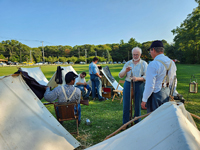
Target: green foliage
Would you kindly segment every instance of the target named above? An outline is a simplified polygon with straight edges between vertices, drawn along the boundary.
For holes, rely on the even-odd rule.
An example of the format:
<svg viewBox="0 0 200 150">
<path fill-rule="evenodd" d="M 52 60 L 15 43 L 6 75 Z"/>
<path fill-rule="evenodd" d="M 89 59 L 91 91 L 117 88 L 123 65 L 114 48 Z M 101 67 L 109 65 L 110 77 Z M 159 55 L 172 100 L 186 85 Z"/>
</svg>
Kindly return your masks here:
<svg viewBox="0 0 200 150">
<path fill-rule="evenodd" d="M 66 62 L 68 59 L 65 57 L 59 57 L 59 61 L 62 62 Z"/>
<path fill-rule="evenodd" d="M 78 58 L 74 56 L 70 57 L 72 58 L 69 58 L 70 61 L 74 63 L 78 60 Z"/>
<path fill-rule="evenodd" d="M 199 57 L 200 53 L 199 51 L 200 45 L 200 5 L 199 0 L 197 0 L 195 1 L 199 4 L 197 8 L 195 8 L 191 14 L 188 14 L 187 18 L 181 23 L 180 27 L 176 27 L 178 28 L 172 30 L 172 32 L 175 36 L 174 39 L 175 45 L 174 45 L 176 52 L 176 53 L 180 54 L 179 57 L 182 63 L 200 63 Z"/>
<path fill-rule="evenodd" d="M 4 59 L 5 58 L 3 54 L 0 54 L 0 59 Z"/>
<path fill-rule="evenodd" d="M 78 58 L 77 62 L 85 62 L 85 57 L 84 56 L 80 56 L 82 57 Z"/>
<path fill-rule="evenodd" d="M 50 57 L 47 57 L 46 56 L 45 61 L 48 62 L 52 63 L 58 61 L 58 58 L 57 57 L 53 57 L 49 56 Z"/>
</svg>

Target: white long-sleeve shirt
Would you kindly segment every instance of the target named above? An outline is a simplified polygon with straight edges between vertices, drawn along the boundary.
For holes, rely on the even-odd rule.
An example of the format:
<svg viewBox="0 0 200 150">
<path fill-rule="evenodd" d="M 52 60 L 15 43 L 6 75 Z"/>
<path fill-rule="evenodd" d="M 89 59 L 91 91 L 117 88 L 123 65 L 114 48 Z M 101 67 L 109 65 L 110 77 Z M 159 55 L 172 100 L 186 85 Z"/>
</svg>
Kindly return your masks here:
<svg viewBox="0 0 200 150">
<path fill-rule="evenodd" d="M 124 72 L 129 65 L 132 69 L 133 76 L 138 77 L 144 77 L 142 78 L 146 79 L 146 73 L 148 64 L 144 61 L 140 59 L 140 61 L 135 65 L 133 62 L 133 60 L 131 60 L 127 62 L 126 63 L 123 67 L 124 68 L 120 71 L 119 76 L 120 74 L 120 73 Z M 125 80 L 129 82 L 132 80 L 130 80 L 131 74 L 131 69 L 130 71 L 126 73 L 126 77 Z M 120 75 L 119 78 L 121 78 Z"/>
<path fill-rule="evenodd" d="M 80 73 L 77 78 L 75 80 L 74 86 L 78 86 L 77 85 L 78 82 L 83 83 L 87 82 L 86 81 L 85 78 L 81 78 L 80 75 Z"/>
<path fill-rule="evenodd" d="M 160 54 L 156 56 L 152 62 L 150 62 L 147 68 L 146 77 L 146 82 L 142 100 L 143 102 L 147 102 L 148 98 L 151 96 L 152 92 L 155 93 L 159 92 L 160 91 L 162 87 L 162 83 L 166 74 L 166 69 L 164 65 L 160 62 L 155 59 L 163 61 L 166 65 L 168 67 L 169 67 L 171 60 L 172 62 L 172 64 L 170 70 L 168 71 L 169 81 L 169 86 L 171 86 L 173 82 L 174 76 L 176 75 L 176 71 L 177 69 L 175 64 L 172 60 L 163 54 Z M 175 85 L 174 92 L 176 89 L 176 82 Z M 165 85 L 163 86 L 166 86 L 166 82 Z"/>
</svg>

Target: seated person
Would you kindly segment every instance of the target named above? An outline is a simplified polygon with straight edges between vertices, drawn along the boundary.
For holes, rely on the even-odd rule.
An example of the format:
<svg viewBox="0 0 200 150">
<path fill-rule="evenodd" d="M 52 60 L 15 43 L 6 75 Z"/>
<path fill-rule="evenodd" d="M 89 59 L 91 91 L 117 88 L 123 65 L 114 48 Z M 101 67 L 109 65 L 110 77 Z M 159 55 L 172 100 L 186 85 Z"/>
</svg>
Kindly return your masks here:
<svg viewBox="0 0 200 150">
<path fill-rule="evenodd" d="M 75 87 L 79 88 L 82 92 L 83 99 L 89 99 L 89 96 L 91 91 L 91 87 L 87 84 L 85 79 L 86 73 L 87 72 L 82 72 L 82 73 L 78 75 L 78 76 L 75 80 L 75 85 L 74 83 Z"/>
<path fill-rule="evenodd" d="M 49 86 L 46 89 L 46 91 L 44 95 L 44 99 L 49 102 L 55 101 L 57 98 L 59 103 L 64 102 L 69 102 L 67 101 L 73 102 L 77 102 L 78 104 L 78 114 L 79 116 L 78 121 L 80 125 L 81 117 L 81 109 L 80 105 L 81 93 L 80 89 L 77 88 L 73 86 L 75 82 L 75 78 L 79 77 L 73 72 L 69 72 L 65 75 L 65 79 L 66 85 L 62 86 L 59 86 L 55 88 L 51 91 Z M 75 108 L 75 114 L 77 111 L 75 106 Z"/>
</svg>

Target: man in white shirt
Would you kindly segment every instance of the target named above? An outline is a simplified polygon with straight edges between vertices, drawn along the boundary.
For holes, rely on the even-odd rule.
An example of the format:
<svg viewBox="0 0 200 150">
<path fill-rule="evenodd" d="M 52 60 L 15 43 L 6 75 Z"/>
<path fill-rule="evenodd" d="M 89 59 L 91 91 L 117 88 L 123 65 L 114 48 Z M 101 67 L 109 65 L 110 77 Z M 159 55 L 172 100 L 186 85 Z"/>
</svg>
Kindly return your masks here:
<svg viewBox="0 0 200 150">
<path fill-rule="evenodd" d="M 89 95 L 91 91 L 91 90 L 90 86 L 86 83 L 85 76 L 86 76 L 86 72 L 82 72 L 82 73 L 78 75 L 78 76 L 75 80 L 74 86 L 78 88 L 82 91 L 82 95 L 83 99 L 89 99 Z"/>
<path fill-rule="evenodd" d="M 162 41 L 153 41 L 149 49 L 151 55 L 154 60 L 150 62 L 147 68 L 146 77 L 146 82 L 141 105 L 142 109 L 143 107 L 144 109 L 147 102 L 147 111 L 148 113 L 153 111 L 158 108 L 158 107 L 164 103 L 169 101 L 169 98 L 170 88 L 173 82 L 174 78 L 177 69 L 175 64 L 171 59 L 164 55 L 164 49 Z M 173 89 L 176 90 L 176 88 Z"/>
<path fill-rule="evenodd" d="M 139 47 L 136 47 L 132 49 L 132 51 L 133 59 L 127 62 L 126 63 L 123 68 L 120 72 L 119 74 L 119 78 L 124 78 L 122 77 L 126 76 L 124 85 L 123 94 L 123 124 L 127 123 L 130 119 L 130 112 L 129 114 L 130 106 L 130 90 L 131 80 L 133 80 L 135 86 L 133 90 L 135 99 L 135 111 L 134 116 L 140 116 L 141 114 L 141 106 L 142 96 L 144 89 L 144 82 L 146 78 L 147 63 L 140 58 L 142 51 Z M 142 119 L 135 121 L 135 123 L 137 123 Z"/>
</svg>

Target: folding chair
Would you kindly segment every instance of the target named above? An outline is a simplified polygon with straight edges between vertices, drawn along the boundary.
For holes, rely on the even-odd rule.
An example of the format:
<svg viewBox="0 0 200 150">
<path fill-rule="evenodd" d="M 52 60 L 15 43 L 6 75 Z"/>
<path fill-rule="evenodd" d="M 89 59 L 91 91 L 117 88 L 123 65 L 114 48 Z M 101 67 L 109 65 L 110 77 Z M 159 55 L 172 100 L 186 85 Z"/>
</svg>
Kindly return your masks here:
<svg viewBox="0 0 200 150">
<path fill-rule="evenodd" d="M 72 120 L 76 120 L 77 128 L 77 135 L 79 135 L 78 124 L 79 126 L 78 122 L 78 104 L 75 102 L 71 103 L 73 102 L 61 103 L 55 102 L 54 105 L 54 107 L 57 119 L 59 122 L 64 121 Z M 76 111 L 77 109 L 76 115 L 74 111 L 74 107 L 76 107 L 77 108 Z"/>
<path fill-rule="evenodd" d="M 116 90 L 113 90 L 114 93 L 112 101 L 116 98 L 114 97 L 119 95 L 118 94 L 119 92 L 122 96 L 120 103 L 121 105 L 123 98 L 123 91 L 122 90 L 118 90 L 118 88 L 121 82 L 121 84 L 123 84 L 126 82 L 123 80 L 119 80 Z M 120 100 L 120 99 L 121 98 L 117 99 Z"/>
</svg>

